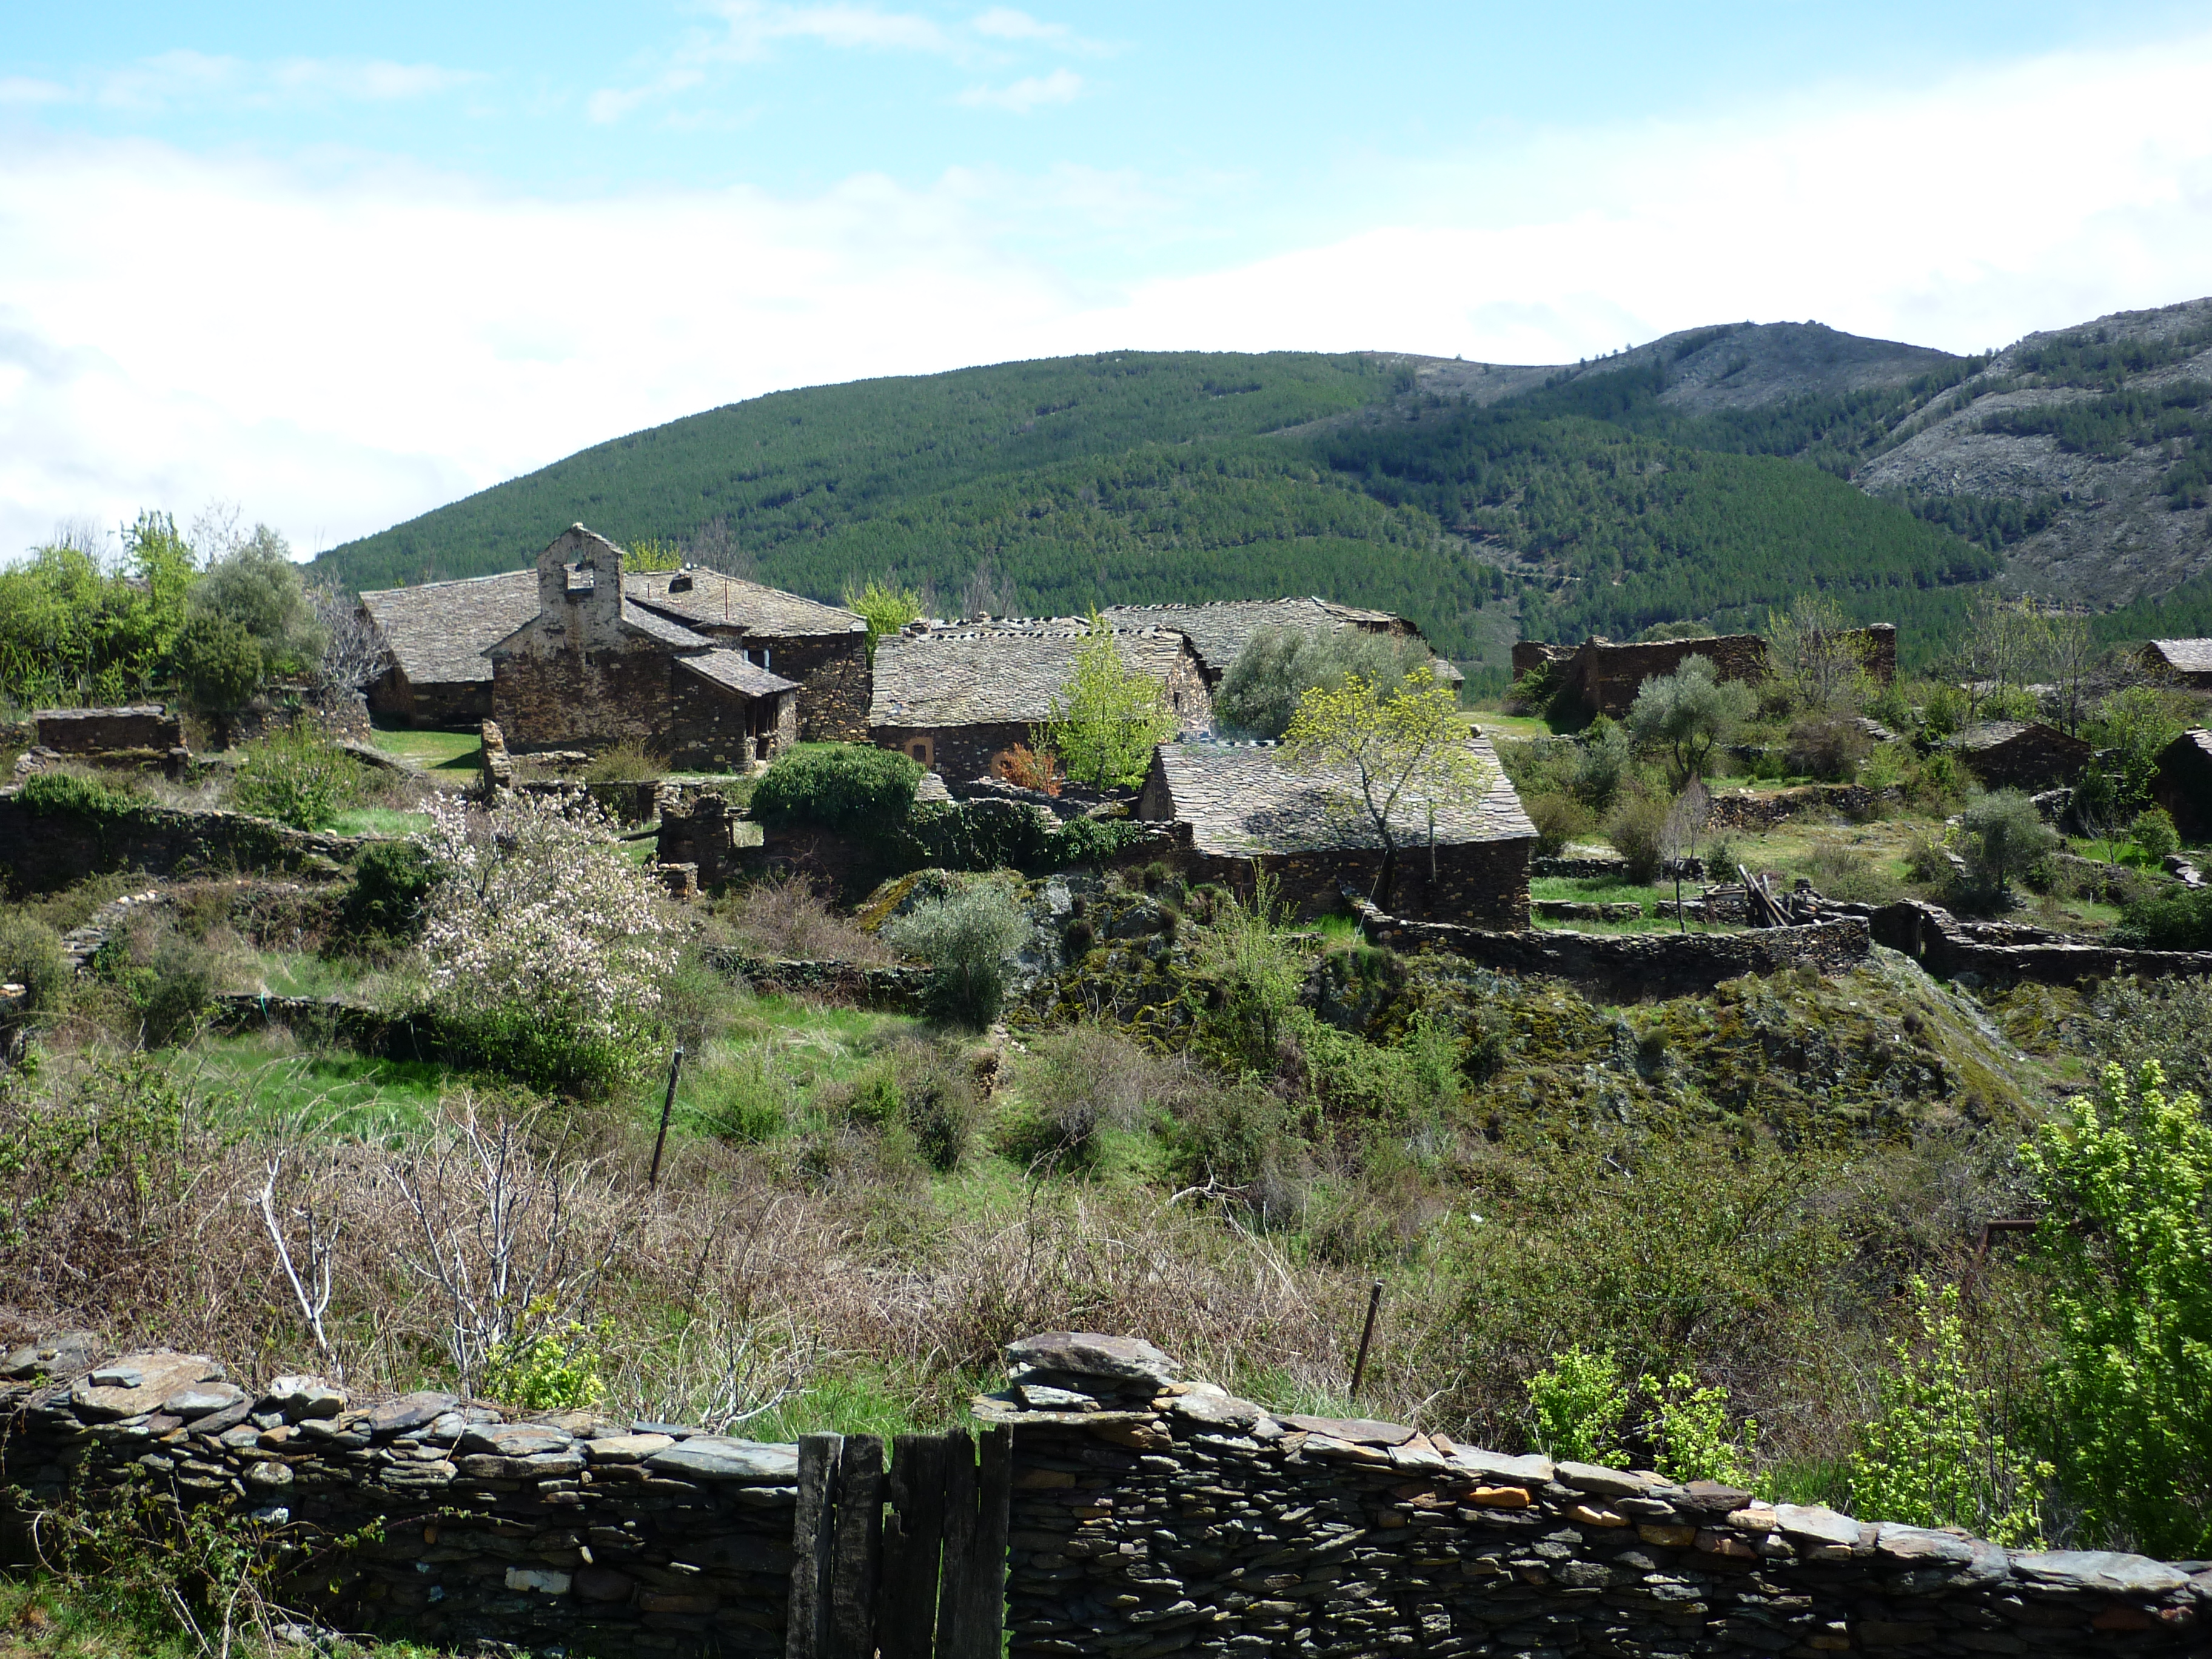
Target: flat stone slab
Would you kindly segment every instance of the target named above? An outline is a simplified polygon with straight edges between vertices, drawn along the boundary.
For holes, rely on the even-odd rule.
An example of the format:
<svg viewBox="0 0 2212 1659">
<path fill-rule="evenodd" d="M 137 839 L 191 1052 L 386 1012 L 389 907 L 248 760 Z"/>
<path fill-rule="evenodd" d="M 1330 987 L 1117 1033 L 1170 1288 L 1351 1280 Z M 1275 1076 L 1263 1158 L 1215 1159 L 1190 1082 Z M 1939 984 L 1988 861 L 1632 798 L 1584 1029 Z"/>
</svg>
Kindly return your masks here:
<svg viewBox="0 0 2212 1659">
<path fill-rule="evenodd" d="M 592 1462 L 630 1464 L 643 1462 L 651 1455 L 679 1443 L 667 1434 L 649 1432 L 602 1437 L 583 1443 L 582 1449 Z"/>
<path fill-rule="evenodd" d="M 244 1390 L 227 1382 L 196 1384 L 172 1394 L 162 1400 L 160 1409 L 191 1422 L 246 1402 Z"/>
<path fill-rule="evenodd" d="M 1551 1460 L 1539 1455 L 1510 1455 L 1479 1449 L 1459 1447 L 1447 1459 L 1454 1471 L 1486 1483 L 1543 1486 L 1555 1479 L 1555 1467 Z"/>
<path fill-rule="evenodd" d="M 1195 1423 L 1216 1427 L 1241 1428 L 1251 1427 L 1270 1415 L 1256 1403 L 1228 1395 L 1225 1391 L 1210 1385 L 1200 1385 L 1173 1398 L 1168 1408 L 1173 1414 Z"/>
<path fill-rule="evenodd" d="M 2109 1552 L 2059 1551 L 2015 1553 L 2010 1559 L 2013 1574 L 2036 1583 L 2062 1587 L 2135 1595 L 2157 1595 L 2176 1589 L 2188 1582 L 2188 1576 L 2172 1565 L 2136 1554 Z"/>
<path fill-rule="evenodd" d="M 750 1485 L 784 1485 L 797 1481 L 799 1458 L 797 1447 L 702 1435 L 696 1436 L 647 1455 L 645 1462 L 647 1468 L 673 1478 L 730 1481 Z"/>
<path fill-rule="evenodd" d="M 1821 1546 L 1856 1547 L 1859 1541 L 1860 1524 L 1856 1519 L 1824 1506 L 1783 1504 L 1773 1506 L 1779 1529 L 1790 1539 Z"/>
<path fill-rule="evenodd" d="M 1875 1549 L 1881 1557 L 1917 1568 L 1948 1565 L 1964 1565 L 1972 1563 L 1975 1553 L 1967 1540 L 1949 1533 L 1888 1522 L 1878 1524 Z"/>
<path fill-rule="evenodd" d="M 466 1428 L 459 1437 L 459 1449 L 466 1453 L 491 1455 L 513 1458 L 564 1453 L 570 1449 L 574 1437 L 563 1430 L 540 1424 L 475 1425 Z"/>
<path fill-rule="evenodd" d="M 99 1367 L 72 1386 L 69 1400 L 78 1416 L 96 1420 L 109 1420 L 149 1413 L 160 1408 L 162 1401 L 202 1382 L 222 1382 L 224 1369 L 207 1356 L 157 1352 L 127 1356 Z"/>
<path fill-rule="evenodd" d="M 289 1375 L 273 1379 L 265 1398 L 266 1408 L 280 1412 L 294 1421 L 336 1417 L 344 1407 L 348 1400 L 345 1392 L 319 1376 Z"/>
<path fill-rule="evenodd" d="M 1415 1431 L 1410 1426 L 1370 1419 L 1345 1419 L 1293 1414 L 1282 1417 L 1279 1420 L 1311 1434 L 1317 1434 L 1353 1444 L 1389 1448 L 1401 1445 L 1413 1437 Z"/>
<path fill-rule="evenodd" d="M 1637 1474 L 1608 1468 L 1564 1461 L 1555 1465 L 1555 1480 L 1576 1490 L 1603 1496 L 1629 1496 L 1643 1493 L 1651 1483 Z"/>
<path fill-rule="evenodd" d="M 1025 1337 L 1006 1346 L 1006 1357 L 1010 1373 L 1047 1371 L 1164 1386 L 1180 1379 L 1180 1363 L 1151 1344 L 1139 1339 L 1088 1333 L 1057 1332 Z"/>
<path fill-rule="evenodd" d="M 428 1425 L 459 1405 L 454 1395 L 422 1390 L 382 1403 L 370 1410 L 363 1424 L 373 1435 L 382 1436 L 402 1433 Z"/>
<path fill-rule="evenodd" d="M 24 1381 L 82 1369 L 91 1364 L 104 1346 L 94 1333 L 79 1331 L 54 1334 L 11 1350 L 0 1358 L 0 1380 Z"/>
</svg>

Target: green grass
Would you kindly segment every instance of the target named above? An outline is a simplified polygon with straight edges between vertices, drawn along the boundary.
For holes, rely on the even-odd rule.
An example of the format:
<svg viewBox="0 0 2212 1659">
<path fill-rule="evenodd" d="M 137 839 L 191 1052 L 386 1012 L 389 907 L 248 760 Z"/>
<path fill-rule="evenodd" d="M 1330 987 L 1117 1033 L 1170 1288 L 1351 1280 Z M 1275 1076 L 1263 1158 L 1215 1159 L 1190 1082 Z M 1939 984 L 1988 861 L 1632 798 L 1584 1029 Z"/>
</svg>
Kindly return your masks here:
<svg viewBox="0 0 2212 1659">
<path fill-rule="evenodd" d="M 328 833 L 342 836 L 404 836 L 428 831 L 432 822 L 428 814 L 376 807 L 353 808 L 336 815 L 328 827 Z"/>
<path fill-rule="evenodd" d="M 256 974 L 251 982 L 234 983 L 230 988 L 260 992 L 271 995 L 311 997 L 354 997 L 360 989 L 362 970 L 357 963 L 306 953 L 265 951 L 258 954 Z"/>
<path fill-rule="evenodd" d="M 481 766 L 482 749 L 480 735 L 474 732 L 453 732 L 379 728 L 373 732 L 372 742 L 378 749 L 424 768 L 433 769 L 477 770 Z"/>
<path fill-rule="evenodd" d="M 175 1059 L 179 1080 L 223 1098 L 221 1111 L 243 1126 L 301 1125 L 327 1137 L 380 1140 L 419 1129 L 435 1119 L 441 1098 L 459 1081 L 456 1074 L 437 1064 L 371 1058 L 348 1049 L 301 1051 L 278 1033 L 204 1037 Z"/>
<path fill-rule="evenodd" d="M 202 1659 L 211 1650 L 152 1605 L 151 1595 L 125 1595 L 92 1579 L 75 1582 L 45 1573 L 0 1573 L 0 1659 Z M 329 1659 L 440 1659 L 443 1651 L 414 1644 L 339 1638 L 295 1651 L 317 1653 Z M 259 1650 L 242 1636 L 229 1650 L 243 1654 Z M 209 1632 L 220 1644 L 222 1633 L 217 1629 Z"/>
</svg>

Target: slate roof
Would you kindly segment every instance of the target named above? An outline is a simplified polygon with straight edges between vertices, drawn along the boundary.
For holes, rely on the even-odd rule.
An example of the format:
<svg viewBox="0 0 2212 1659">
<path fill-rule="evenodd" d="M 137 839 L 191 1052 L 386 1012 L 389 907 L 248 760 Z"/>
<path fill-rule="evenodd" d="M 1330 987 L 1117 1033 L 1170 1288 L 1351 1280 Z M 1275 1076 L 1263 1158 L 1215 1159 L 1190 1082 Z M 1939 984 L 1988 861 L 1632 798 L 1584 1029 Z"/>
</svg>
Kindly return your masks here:
<svg viewBox="0 0 2212 1659">
<path fill-rule="evenodd" d="M 2189 638 L 2185 639 L 2154 639 L 2148 644 L 2176 671 L 2187 672 L 2212 673 L 2212 638 Z"/>
<path fill-rule="evenodd" d="M 1290 769 L 1278 747 L 1179 742 L 1161 746 L 1156 757 L 1167 786 L 1176 823 L 1189 823 L 1196 851 L 1224 856 L 1379 848 L 1381 842 L 1348 776 L 1308 775 Z M 1486 737 L 1476 735 L 1468 746 L 1487 763 L 1491 783 L 1479 799 L 1439 805 L 1435 837 L 1442 846 L 1534 838 L 1536 832 Z M 1427 802 L 1408 793 L 1395 807 L 1391 820 L 1403 847 L 1428 841 Z"/>
<path fill-rule="evenodd" d="M 708 647 L 714 642 L 708 638 L 624 598 L 621 615 L 622 623 L 654 639 L 679 648 L 698 648 Z"/>
<path fill-rule="evenodd" d="M 1083 622 L 1064 621 L 1025 626 L 953 625 L 880 639 L 874 664 L 870 726 L 922 728 L 1042 721 L 1050 716 L 1052 701 L 1070 677 L 1090 629 Z M 1118 647 L 1127 668 L 1165 684 L 1188 644 L 1179 632 L 1149 629 L 1114 630 Z"/>
<path fill-rule="evenodd" d="M 2090 747 L 2084 739 L 2075 738 L 2041 722 L 2027 722 L 1999 720 L 1983 722 L 1960 730 L 1954 741 L 1959 749 L 1977 753 L 1985 751 L 2030 733 L 2035 733 L 2040 740 L 2055 743 L 2063 747 L 2077 747 L 2086 751 Z"/>
<path fill-rule="evenodd" d="M 360 600 L 385 639 L 408 681 L 416 686 L 489 681 L 494 671 L 482 653 L 536 617 L 538 605 L 535 570 L 525 569 L 484 577 L 364 592 Z"/>
<path fill-rule="evenodd" d="M 798 684 L 746 659 L 738 650 L 715 649 L 697 656 L 678 658 L 678 665 L 749 697 L 757 698 L 799 689 Z"/>
<path fill-rule="evenodd" d="M 678 571 L 624 573 L 624 598 L 681 623 L 717 629 L 737 629 L 751 635 L 781 637 L 842 635 L 865 630 L 866 624 L 856 613 L 757 583 L 693 567 Z M 692 585 L 688 591 L 671 591 L 672 582 L 688 578 Z"/>
<path fill-rule="evenodd" d="M 1272 600 L 1227 600 L 1194 605 L 1168 604 L 1109 606 L 1101 614 L 1110 625 L 1132 628 L 1158 627 L 1173 629 L 1190 637 L 1211 680 L 1218 681 L 1254 635 L 1264 628 L 1277 627 L 1302 631 L 1321 631 L 1355 626 L 1383 631 L 1401 626 L 1419 638 L 1419 629 L 1390 613 L 1343 605 L 1314 597 L 1290 597 Z"/>
</svg>

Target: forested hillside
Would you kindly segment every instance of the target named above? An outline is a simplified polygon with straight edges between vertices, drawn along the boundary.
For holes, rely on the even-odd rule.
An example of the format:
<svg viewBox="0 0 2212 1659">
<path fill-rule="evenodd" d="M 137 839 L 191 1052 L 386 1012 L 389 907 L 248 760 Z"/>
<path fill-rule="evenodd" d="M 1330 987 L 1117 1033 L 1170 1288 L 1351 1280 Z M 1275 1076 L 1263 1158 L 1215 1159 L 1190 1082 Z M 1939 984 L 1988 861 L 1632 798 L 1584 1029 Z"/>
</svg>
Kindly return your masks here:
<svg viewBox="0 0 2212 1659">
<path fill-rule="evenodd" d="M 1736 629 L 1809 587 L 1829 590 L 1855 618 L 1898 622 L 1909 661 L 1941 653 L 1975 591 L 2057 538 L 2093 537 L 2106 497 L 2063 487 L 1949 488 L 1893 459 L 1969 420 L 1978 438 L 2111 467 L 2156 454 L 2160 508 L 2203 517 L 2202 383 L 2143 384 L 2189 373 L 2204 329 L 2177 322 L 2039 337 L 1995 358 L 1962 358 L 1802 324 L 1692 330 L 1601 361 L 1547 370 L 1376 355 L 1113 353 L 777 393 L 620 438 L 322 556 L 321 566 L 356 587 L 387 586 L 516 568 L 571 521 L 625 540 L 657 538 L 796 590 L 830 599 L 857 579 L 891 577 L 957 610 L 981 568 L 1002 605 L 1058 614 L 1109 599 L 1137 602 L 1312 592 L 1409 614 L 1443 650 L 1498 676 L 1505 638 L 1623 635 L 1684 617 Z M 2190 579 L 2204 561 L 2168 557 L 2131 587 L 2081 595 L 2121 604 L 2106 632 L 2172 627 L 2212 607 Z"/>
</svg>

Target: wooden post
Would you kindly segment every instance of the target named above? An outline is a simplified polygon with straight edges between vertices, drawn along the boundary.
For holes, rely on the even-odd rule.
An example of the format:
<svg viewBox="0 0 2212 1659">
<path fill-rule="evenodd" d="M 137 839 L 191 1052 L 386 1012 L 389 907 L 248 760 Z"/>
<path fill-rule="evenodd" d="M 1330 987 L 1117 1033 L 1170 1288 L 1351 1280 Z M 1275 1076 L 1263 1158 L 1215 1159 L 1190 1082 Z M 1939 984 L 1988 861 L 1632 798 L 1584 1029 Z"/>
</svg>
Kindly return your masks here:
<svg viewBox="0 0 2212 1659">
<path fill-rule="evenodd" d="M 976 1622 L 969 1594 L 980 1513 L 976 1498 L 977 1482 L 973 1446 L 967 1431 L 956 1430 L 945 1436 L 944 1528 L 940 1590 L 938 1604 L 936 1659 L 996 1659 L 996 1651 L 984 1652 L 975 1630 Z"/>
<path fill-rule="evenodd" d="M 1347 1401 L 1355 1401 L 1361 1389 L 1379 1307 L 1385 1286 L 1382 1280 L 1373 1281 Z"/>
<path fill-rule="evenodd" d="M 802 1436 L 799 1442 L 799 1468 L 793 1535 L 793 1558 L 787 1627 L 786 1659 L 828 1659 L 826 1589 L 830 1560 L 836 1477 L 843 1437 L 834 1433 Z"/>
<path fill-rule="evenodd" d="M 979 1437 L 978 1522 L 972 1584 L 978 1647 L 976 1659 L 1000 1659 L 1003 1647 L 1006 1606 L 1006 1583 L 1010 1538 L 1010 1505 L 1012 1474 L 1012 1430 L 1002 1425 L 986 1427 Z"/>
<path fill-rule="evenodd" d="M 854 1436 L 846 1438 L 839 1463 L 832 1538 L 828 1613 L 829 1636 L 828 1659 L 873 1659 L 876 1646 L 877 1600 L 880 1573 L 881 1515 L 884 1486 L 883 1443 L 876 1436 Z"/>
<path fill-rule="evenodd" d="M 903 1435 L 895 1437 L 888 1484 L 890 1507 L 884 1530 L 881 1614 L 877 1624 L 880 1659 L 934 1659 L 940 1561 L 945 1530 L 945 1442 L 939 1437 Z"/>
<path fill-rule="evenodd" d="M 679 1045 L 673 1049 L 668 1082 L 648 1181 L 649 1189 L 656 1187 L 684 1054 L 684 1049 Z"/>
</svg>

